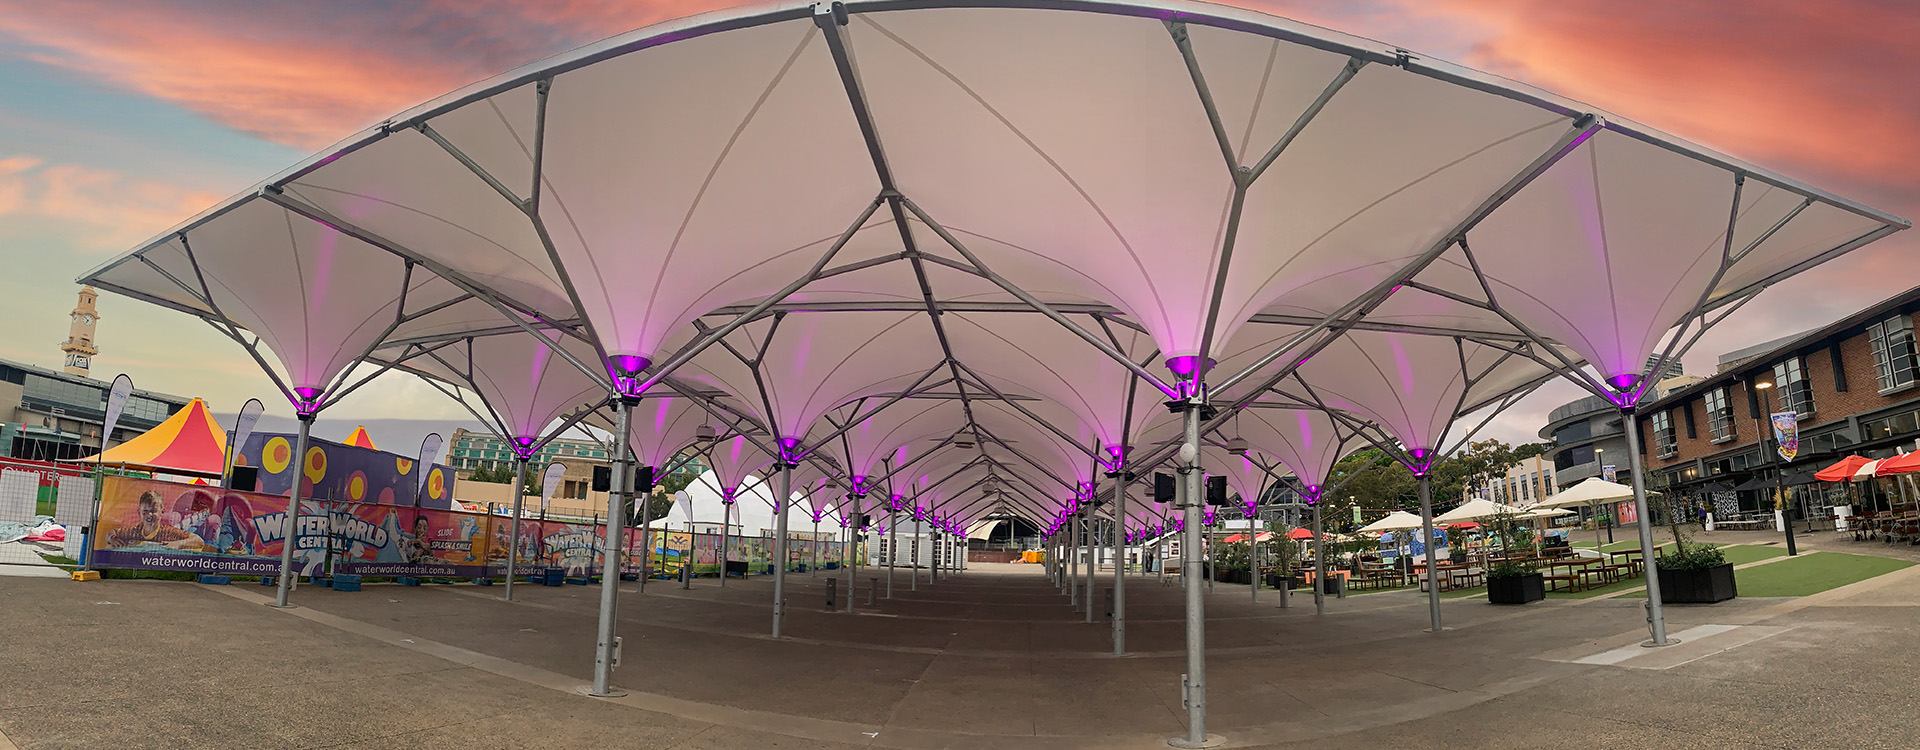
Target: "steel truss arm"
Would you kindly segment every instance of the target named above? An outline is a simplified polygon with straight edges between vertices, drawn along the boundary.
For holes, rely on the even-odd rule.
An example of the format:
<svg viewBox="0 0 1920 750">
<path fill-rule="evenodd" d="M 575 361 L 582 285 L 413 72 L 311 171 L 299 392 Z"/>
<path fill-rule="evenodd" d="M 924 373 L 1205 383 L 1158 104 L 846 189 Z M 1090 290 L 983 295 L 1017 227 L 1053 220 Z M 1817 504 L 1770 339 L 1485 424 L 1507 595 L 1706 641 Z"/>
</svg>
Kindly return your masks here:
<svg viewBox="0 0 1920 750">
<path fill-rule="evenodd" d="M 503 297 L 468 279 L 464 275 L 441 264 L 275 188 L 262 190 L 261 196 L 295 214 L 329 227 L 398 256 L 422 265 L 474 297 L 486 302 L 529 334 L 545 340 L 525 318 L 541 319 L 538 312 Z M 564 348 L 549 342 L 551 349 L 578 369 L 590 379 L 610 391 L 614 388 L 604 369 L 588 366 Z"/>
</svg>

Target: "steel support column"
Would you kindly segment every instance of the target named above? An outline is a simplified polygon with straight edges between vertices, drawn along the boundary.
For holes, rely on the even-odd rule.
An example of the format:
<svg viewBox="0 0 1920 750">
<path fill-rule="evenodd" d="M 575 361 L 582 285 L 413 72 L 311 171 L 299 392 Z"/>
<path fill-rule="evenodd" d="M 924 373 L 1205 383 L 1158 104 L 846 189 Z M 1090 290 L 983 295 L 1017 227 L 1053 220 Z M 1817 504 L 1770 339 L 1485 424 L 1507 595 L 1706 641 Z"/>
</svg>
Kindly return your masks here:
<svg viewBox="0 0 1920 750">
<path fill-rule="evenodd" d="M 1324 544 L 1321 508 L 1317 500 L 1312 507 L 1311 530 L 1314 539 L 1315 569 L 1314 589 L 1313 593 L 1316 615 L 1324 615 L 1325 605 L 1325 592 L 1328 570 L 1324 553 Z"/>
<path fill-rule="evenodd" d="M 625 503 L 631 480 L 629 445 L 631 411 L 638 399 L 634 397 L 622 397 L 616 402 L 615 439 L 608 506 L 606 544 L 603 561 L 594 673 L 591 695 L 597 697 L 619 697 L 627 692 L 611 686 L 611 672 L 616 654 L 615 630 L 620 562 L 619 550 L 624 549 L 622 535 L 626 510 Z"/>
<path fill-rule="evenodd" d="M 505 587 L 503 597 L 505 601 L 513 601 L 513 589 L 516 572 L 516 559 L 519 553 L 520 519 L 523 509 L 527 467 L 528 461 L 526 456 L 520 454 L 516 451 L 515 461 L 516 467 L 516 477 L 509 546 L 507 557 Z"/>
<path fill-rule="evenodd" d="M 297 545 L 298 529 L 297 523 L 303 496 L 302 484 L 298 479 L 305 460 L 311 425 L 314 419 L 314 414 L 300 414 L 293 458 L 293 463 L 296 472 L 289 498 L 288 509 L 284 526 L 282 556 L 274 606 L 282 608 L 290 607 L 288 600 L 294 577 L 293 557 Z"/>
<path fill-rule="evenodd" d="M 1428 599 L 1430 614 L 1430 632 L 1437 633 L 1443 631 L 1443 626 L 1440 605 L 1440 594 L 1437 584 L 1436 558 L 1430 480 L 1424 468 L 1418 475 L 1418 489 L 1424 538 Z"/>
<path fill-rule="evenodd" d="M 784 612 L 784 586 L 786 569 L 788 561 L 788 521 L 791 491 L 792 464 L 782 457 L 778 489 L 779 495 L 776 501 L 773 573 L 773 605 L 771 635 L 778 640 L 782 635 L 782 623 Z"/>
<path fill-rule="evenodd" d="M 1187 404 L 1183 419 L 1185 426 L 1184 440 L 1195 448 L 1194 466 L 1182 467 L 1183 480 L 1179 485 L 1183 492 L 1179 499 L 1183 516 L 1183 577 L 1186 581 L 1185 610 L 1187 671 L 1184 691 L 1188 716 L 1188 732 L 1183 741 L 1174 741 L 1177 746 L 1196 748 L 1206 745 L 1206 704 L 1204 590 L 1197 579 L 1202 573 L 1201 545 L 1203 488 L 1198 452 L 1203 401 L 1196 397 Z"/>
<path fill-rule="evenodd" d="M 1643 556 L 1646 594 L 1646 614 L 1651 640 L 1645 645 L 1666 646 L 1674 643 L 1667 636 L 1650 521 L 1646 498 L 1645 481 L 1638 426 L 1634 409 L 1622 409 L 1622 418 L 1626 428 L 1629 458 L 1641 551 Z"/>
<path fill-rule="evenodd" d="M 1113 655 L 1120 656 L 1125 655 L 1125 598 L 1124 561 L 1116 558 L 1114 570 L 1112 627 Z M 1115 519 L 1125 519 L 1129 474 L 1110 474 L 1115 480 Z M 1113 546 L 1123 557 L 1125 548 L 1125 523 L 1117 520 L 1113 528 Z"/>
</svg>

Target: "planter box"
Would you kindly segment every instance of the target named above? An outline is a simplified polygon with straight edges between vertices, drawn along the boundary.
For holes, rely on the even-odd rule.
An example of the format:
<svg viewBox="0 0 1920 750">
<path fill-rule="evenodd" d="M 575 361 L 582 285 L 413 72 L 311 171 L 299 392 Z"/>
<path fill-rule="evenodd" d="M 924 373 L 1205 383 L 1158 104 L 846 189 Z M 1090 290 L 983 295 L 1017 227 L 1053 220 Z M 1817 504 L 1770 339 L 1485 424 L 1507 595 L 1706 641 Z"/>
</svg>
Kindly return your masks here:
<svg viewBox="0 0 1920 750">
<path fill-rule="evenodd" d="M 1283 588 L 1290 590 L 1304 586 L 1304 583 L 1294 578 L 1282 578 L 1276 573 L 1268 573 L 1265 577 L 1265 583 L 1268 588 L 1277 589 Z"/>
<path fill-rule="evenodd" d="M 1737 597 L 1737 588 L 1732 563 L 1728 563 L 1702 570 L 1678 570 L 1656 569 L 1663 603 L 1716 603 Z"/>
<path fill-rule="evenodd" d="M 1252 570 L 1234 570 L 1229 572 L 1229 578 L 1232 583 L 1251 585 L 1253 577 Z"/>
<path fill-rule="evenodd" d="M 1544 579 L 1542 573 L 1531 573 L 1525 575 L 1501 578 L 1489 578 L 1487 582 L 1489 602 L 1496 604 L 1523 604 L 1544 599 L 1545 595 Z"/>
</svg>

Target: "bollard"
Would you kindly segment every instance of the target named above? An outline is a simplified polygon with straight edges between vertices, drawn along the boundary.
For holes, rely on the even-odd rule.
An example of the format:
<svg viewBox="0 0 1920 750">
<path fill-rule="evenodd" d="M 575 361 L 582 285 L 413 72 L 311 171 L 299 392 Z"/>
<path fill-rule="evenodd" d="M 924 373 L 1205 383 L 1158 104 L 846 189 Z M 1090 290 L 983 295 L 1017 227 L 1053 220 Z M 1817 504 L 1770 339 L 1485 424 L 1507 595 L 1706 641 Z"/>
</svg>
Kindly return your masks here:
<svg viewBox="0 0 1920 750">
<path fill-rule="evenodd" d="M 1103 587 L 1104 599 L 1104 615 L 1107 620 L 1112 620 L 1114 613 L 1113 587 Z"/>
<path fill-rule="evenodd" d="M 680 568 L 680 576 L 683 590 L 691 590 L 691 565 L 683 562 Z"/>
<path fill-rule="evenodd" d="M 825 595 L 825 611 L 831 612 L 836 609 L 837 578 L 828 578 Z"/>
<path fill-rule="evenodd" d="M 872 607 L 876 607 L 876 597 L 879 586 L 879 577 L 870 577 L 869 599 L 866 606 Z"/>
</svg>

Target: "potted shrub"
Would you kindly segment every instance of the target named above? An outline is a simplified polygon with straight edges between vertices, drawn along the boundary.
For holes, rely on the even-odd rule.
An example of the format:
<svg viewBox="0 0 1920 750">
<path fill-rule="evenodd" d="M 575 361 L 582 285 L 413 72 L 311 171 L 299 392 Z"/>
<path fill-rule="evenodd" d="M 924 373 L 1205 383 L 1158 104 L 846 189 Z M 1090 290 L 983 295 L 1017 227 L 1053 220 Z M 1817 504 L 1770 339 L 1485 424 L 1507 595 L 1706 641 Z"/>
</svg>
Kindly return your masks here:
<svg viewBox="0 0 1920 750">
<path fill-rule="evenodd" d="M 1715 603 L 1738 597 L 1732 564 L 1726 561 L 1720 549 L 1711 545 L 1690 544 L 1691 536 L 1680 522 L 1681 516 L 1669 507 L 1668 520 L 1675 543 L 1675 553 L 1657 558 L 1656 573 L 1663 603 Z"/>
<path fill-rule="evenodd" d="M 1264 580 L 1269 588 L 1290 590 L 1304 586 L 1304 582 L 1294 577 L 1292 572 L 1300 557 L 1299 543 L 1284 536 L 1288 529 L 1276 523 L 1273 538 L 1265 543 L 1268 549 L 1265 558 L 1271 567 Z"/>
<path fill-rule="evenodd" d="M 1735 598 L 1737 590 L 1732 564 L 1726 562 L 1720 548 L 1706 545 L 1687 546 L 1676 539 L 1677 550 L 1673 554 L 1659 557 L 1657 563 L 1657 575 L 1663 603 L 1715 603 Z"/>
<path fill-rule="evenodd" d="M 1545 599 L 1544 576 L 1517 563 L 1501 562 L 1490 567 L 1486 575 L 1489 601 L 1494 604 L 1522 604 Z"/>
</svg>

